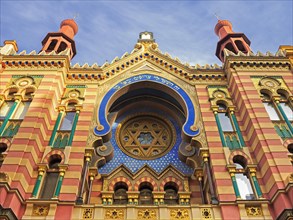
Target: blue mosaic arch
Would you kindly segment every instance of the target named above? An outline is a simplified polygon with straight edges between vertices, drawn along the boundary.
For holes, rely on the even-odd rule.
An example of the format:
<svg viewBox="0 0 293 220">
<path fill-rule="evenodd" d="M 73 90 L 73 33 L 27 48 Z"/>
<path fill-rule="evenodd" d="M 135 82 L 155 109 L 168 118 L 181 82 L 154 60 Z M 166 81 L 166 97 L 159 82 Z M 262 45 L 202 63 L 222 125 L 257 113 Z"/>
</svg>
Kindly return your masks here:
<svg viewBox="0 0 293 220">
<path fill-rule="evenodd" d="M 183 132 L 187 135 L 192 137 L 196 136 L 200 133 L 200 129 L 194 130 L 190 128 L 195 124 L 196 114 L 195 109 L 192 102 L 190 98 L 184 90 L 176 84 L 170 81 L 165 78 L 150 74 L 141 74 L 143 75 L 134 76 L 120 82 L 110 89 L 103 98 L 99 106 L 97 115 L 99 126 L 94 128 L 94 134 L 98 136 L 103 136 L 107 134 L 112 130 L 107 120 L 107 111 L 106 109 L 109 101 L 113 96 L 116 92 L 125 87 L 132 84 L 145 81 L 148 81 L 160 84 L 166 86 L 174 91 L 181 97 L 185 104 L 187 111 L 187 117 L 186 121 L 183 126 Z"/>
</svg>

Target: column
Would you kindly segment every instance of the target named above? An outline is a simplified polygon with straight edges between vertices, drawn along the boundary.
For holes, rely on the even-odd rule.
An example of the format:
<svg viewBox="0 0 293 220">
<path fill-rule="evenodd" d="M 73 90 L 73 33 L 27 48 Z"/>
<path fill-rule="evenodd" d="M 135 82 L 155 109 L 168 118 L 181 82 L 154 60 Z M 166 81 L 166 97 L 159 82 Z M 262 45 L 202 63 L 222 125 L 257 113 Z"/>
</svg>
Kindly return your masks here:
<svg viewBox="0 0 293 220">
<path fill-rule="evenodd" d="M 248 167 L 249 173 L 251 177 L 254 188 L 256 192 L 258 198 L 262 198 L 262 193 L 257 179 L 256 174 L 256 167 Z"/>
<path fill-rule="evenodd" d="M 196 173 L 196 179 L 197 179 L 199 184 L 201 197 L 202 203 L 203 204 L 207 204 L 204 193 L 203 186 L 203 171 L 201 170 L 197 170 Z"/>
<path fill-rule="evenodd" d="M 46 165 L 42 166 L 40 166 L 38 170 L 38 175 L 37 180 L 34 187 L 32 194 L 32 197 L 35 198 L 36 198 L 39 191 L 40 185 L 44 174 L 46 169 Z"/>
<path fill-rule="evenodd" d="M 72 143 L 74 135 L 76 128 L 77 123 L 79 116 L 79 111 L 80 113 L 79 109 L 78 112 L 77 110 L 74 118 L 72 127 L 68 143 L 67 145 L 70 146 L 72 145 Z"/>
<path fill-rule="evenodd" d="M 245 143 L 241 132 L 239 127 L 238 122 L 234 113 L 234 111 L 229 109 L 230 110 L 230 114 L 234 125 L 240 142 L 240 144 L 243 148 L 245 145 Z"/>
<path fill-rule="evenodd" d="M 209 154 L 208 149 L 200 149 L 200 153 L 203 160 L 204 168 L 206 171 L 209 185 L 211 196 L 212 204 L 217 204 L 219 203 L 216 197 L 214 185 L 211 174 L 209 162 Z"/>
<path fill-rule="evenodd" d="M 54 128 L 52 132 L 52 134 L 49 142 L 49 146 L 53 146 L 53 145 L 55 138 L 57 130 L 59 127 L 61 122 L 61 118 L 62 118 L 64 111 L 65 113 L 65 108 L 62 106 L 61 106 L 58 108 L 59 112 L 57 119 L 55 123 Z"/>
<path fill-rule="evenodd" d="M 56 190 L 55 188 L 54 198 L 58 198 L 59 194 L 60 194 L 61 188 L 65 173 L 65 169 L 59 168 L 59 178 L 58 180 Z"/>
<path fill-rule="evenodd" d="M 293 128 L 291 124 L 291 123 L 287 117 L 278 100 L 275 100 L 275 104 L 276 103 L 279 110 L 289 129 L 291 133 L 292 136 L 293 134 Z"/>
<path fill-rule="evenodd" d="M 97 168 L 98 167 L 91 167 L 89 170 L 89 188 L 86 201 L 86 204 L 89 204 L 90 202 L 91 195 L 93 182 L 98 173 Z"/>
<path fill-rule="evenodd" d="M 239 189 L 237 183 L 235 175 L 236 171 L 236 169 L 235 165 L 227 165 L 228 170 L 231 177 L 232 183 L 236 197 L 238 198 L 236 199 L 240 199 L 241 198 Z"/>
<path fill-rule="evenodd" d="M 219 132 L 220 137 L 223 147 L 226 147 L 225 137 L 224 136 L 220 121 L 218 114 L 218 113 L 214 108 L 213 110 L 215 117 L 217 125 Z"/>
<path fill-rule="evenodd" d="M 85 185 L 88 172 L 89 164 L 90 163 L 93 152 L 93 149 L 87 149 L 85 150 L 84 163 L 82 173 L 81 180 L 79 188 L 78 196 L 77 197 L 76 204 L 80 204 L 79 205 L 83 204 L 83 193 Z"/>
</svg>

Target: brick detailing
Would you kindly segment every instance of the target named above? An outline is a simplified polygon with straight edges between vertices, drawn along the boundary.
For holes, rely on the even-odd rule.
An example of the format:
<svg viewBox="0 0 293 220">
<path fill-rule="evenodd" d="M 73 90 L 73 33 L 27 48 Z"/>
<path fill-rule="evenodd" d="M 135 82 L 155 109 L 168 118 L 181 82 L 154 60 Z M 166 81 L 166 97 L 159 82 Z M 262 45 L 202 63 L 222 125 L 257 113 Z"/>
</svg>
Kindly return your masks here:
<svg viewBox="0 0 293 220">
<path fill-rule="evenodd" d="M 181 182 L 181 181 L 174 177 L 170 176 L 168 177 L 167 177 L 164 179 L 163 180 L 160 185 L 160 191 L 164 191 L 164 187 L 166 183 L 171 182 L 173 182 L 177 184 L 178 185 L 178 189 L 179 191 L 183 191 L 183 186 Z"/>
<path fill-rule="evenodd" d="M 233 160 L 234 156 L 239 155 L 243 156 L 246 160 L 247 162 L 247 164 L 252 164 L 252 162 L 248 155 L 246 155 L 243 151 L 237 150 L 236 150 L 232 152 L 229 157 L 229 162 L 230 164 L 234 164 Z"/>
<path fill-rule="evenodd" d="M 132 185 L 130 181 L 126 178 L 122 176 L 118 177 L 117 177 L 113 179 L 109 185 L 109 191 L 114 191 L 114 187 L 116 183 L 121 182 L 125 182 L 123 183 L 127 184 L 128 188 L 128 191 L 132 191 Z"/>
<path fill-rule="evenodd" d="M 150 177 L 144 177 L 140 178 L 135 184 L 134 187 L 134 191 L 139 191 L 139 185 L 144 182 L 149 182 L 153 187 L 153 191 L 158 191 L 158 186 L 156 182 Z"/>
<path fill-rule="evenodd" d="M 49 159 L 52 155 L 56 155 L 56 154 L 60 156 L 61 156 L 62 160 L 60 163 L 60 164 L 64 164 L 65 158 L 65 156 L 63 152 L 59 150 L 53 150 L 49 152 L 45 157 L 43 161 L 45 163 L 49 163 Z"/>
</svg>

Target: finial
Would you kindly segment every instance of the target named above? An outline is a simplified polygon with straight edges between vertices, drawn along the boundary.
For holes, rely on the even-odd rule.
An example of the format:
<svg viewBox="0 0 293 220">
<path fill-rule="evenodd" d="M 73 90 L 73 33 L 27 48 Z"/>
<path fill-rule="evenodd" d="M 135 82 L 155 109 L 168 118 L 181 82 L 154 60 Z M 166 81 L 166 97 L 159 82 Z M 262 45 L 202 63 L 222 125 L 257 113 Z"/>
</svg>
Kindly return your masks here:
<svg viewBox="0 0 293 220">
<path fill-rule="evenodd" d="M 75 20 L 79 17 L 79 13 L 75 13 L 73 19 L 74 20 Z"/>
<path fill-rule="evenodd" d="M 214 15 L 217 19 L 219 22 L 220 18 L 215 12 Z"/>
</svg>

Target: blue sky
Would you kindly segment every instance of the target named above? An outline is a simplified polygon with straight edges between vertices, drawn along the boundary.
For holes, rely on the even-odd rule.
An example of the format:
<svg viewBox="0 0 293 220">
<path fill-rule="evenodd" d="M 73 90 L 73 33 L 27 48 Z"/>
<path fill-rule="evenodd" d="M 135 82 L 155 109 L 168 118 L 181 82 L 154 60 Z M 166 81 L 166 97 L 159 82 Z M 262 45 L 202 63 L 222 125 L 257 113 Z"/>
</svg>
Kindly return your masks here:
<svg viewBox="0 0 293 220">
<path fill-rule="evenodd" d="M 92 1 L 48 1 L 42 1 L 0 0 L 1 7 L 0 20 L 1 24 L 0 41 L 2 45 L 4 40 L 16 40 L 20 51 L 24 50 L 28 51 L 41 49 L 41 42 L 48 32 L 57 32 L 61 21 L 68 18 L 73 18 L 75 14 L 79 14 L 76 20 L 80 29 L 75 38 L 77 54 L 72 60 L 72 64 L 78 62 L 82 64 L 87 63 L 92 64 L 96 62 L 101 66 L 106 60 L 111 61 L 117 56 L 119 57 L 126 52 L 131 52 L 141 31 L 152 31 L 162 53 L 167 52 L 182 61 L 200 65 L 221 63 L 215 55 L 215 51 L 218 38 L 214 32 L 214 27 L 217 21 L 215 13 L 222 19 L 231 20 L 234 32 L 244 32 L 251 42 L 251 47 L 254 52 L 263 51 L 277 52 L 279 45 L 293 45 L 293 26 L 292 22 L 293 16 L 293 1 L 260 1 L 154 1 Z"/>
</svg>

